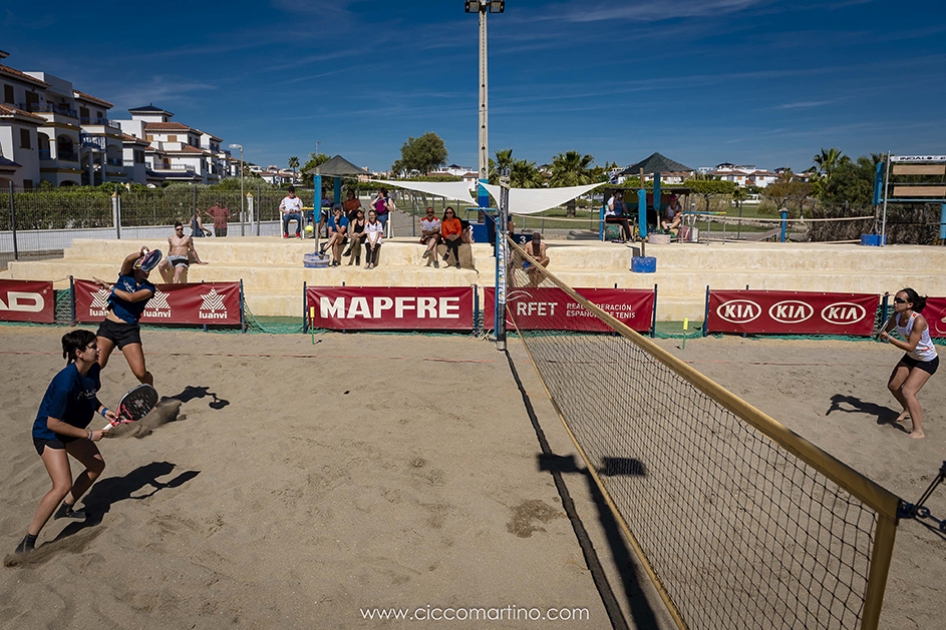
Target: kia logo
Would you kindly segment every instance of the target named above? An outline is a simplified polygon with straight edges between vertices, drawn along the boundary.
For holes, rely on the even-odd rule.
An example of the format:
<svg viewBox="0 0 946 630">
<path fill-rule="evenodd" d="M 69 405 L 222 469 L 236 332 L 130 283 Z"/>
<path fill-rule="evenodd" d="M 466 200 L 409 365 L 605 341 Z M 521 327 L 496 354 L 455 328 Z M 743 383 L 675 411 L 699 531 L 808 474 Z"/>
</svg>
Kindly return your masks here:
<svg viewBox="0 0 946 630">
<path fill-rule="evenodd" d="M 795 324 L 803 322 L 809 319 L 814 313 L 814 308 L 806 302 L 795 300 L 786 300 L 776 303 L 770 307 L 768 312 L 770 318 L 780 323 L 787 324 Z"/>
<path fill-rule="evenodd" d="M 747 299 L 736 299 L 725 302 L 718 307 L 716 312 L 719 317 L 728 322 L 736 324 L 741 324 L 748 323 L 756 319 L 761 315 L 762 311 L 761 307 L 755 302 Z"/>
<path fill-rule="evenodd" d="M 867 311 L 863 306 L 854 303 L 846 302 L 841 302 L 829 305 L 822 309 L 821 314 L 822 319 L 829 324 L 840 325 L 846 325 L 858 322 L 865 318 Z"/>
</svg>

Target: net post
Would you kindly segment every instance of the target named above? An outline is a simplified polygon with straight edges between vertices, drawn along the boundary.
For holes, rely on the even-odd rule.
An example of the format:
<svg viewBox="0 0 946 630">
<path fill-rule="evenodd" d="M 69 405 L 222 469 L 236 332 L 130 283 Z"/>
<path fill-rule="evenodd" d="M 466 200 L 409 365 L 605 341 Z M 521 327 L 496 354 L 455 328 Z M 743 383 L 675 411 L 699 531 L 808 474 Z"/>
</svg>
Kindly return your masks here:
<svg viewBox="0 0 946 630">
<path fill-rule="evenodd" d="M 478 285 L 474 283 L 473 287 L 474 295 L 473 314 L 473 335 L 478 337 L 479 331 L 479 316 L 480 314 L 478 298 Z"/>
<path fill-rule="evenodd" d="M 307 293 L 307 282 L 303 282 L 303 333 L 307 335 L 308 331 L 309 325 L 307 309 L 307 299 L 306 301 Z"/>
<path fill-rule="evenodd" d="M 650 337 L 655 339 L 656 335 L 656 324 L 657 304 L 658 290 L 658 286 L 655 282 L 654 289 L 654 298 L 652 310 L 651 332 Z"/>
<path fill-rule="evenodd" d="M 241 331 L 244 335 L 246 333 L 245 304 L 245 299 L 243 283 L 242 277 L 239 282 L 240 290 L 240 319 Z"/>
<path fill-rule="evenodd" d="M 897 528 L 897 519 L 881 512 L 878 517 L 865 597 L 864 610 L 861 626 L 861 630 L 878 630 L 885 590 L 893 553 Z"/>
<path fill-rule="evenodd" d="M 71 274 L 69 277 L 70 297 L 70 325 L 74 327 L 76 324 L 76 306 L 75 293 L 74 278 Z"/>
<path fill-rule="evenodd" d="M 707 284 L 706 288 L 704 310 L 704 319 L 702 329 L 702 336 L 706 337 L 708 333 L 708 320 L 709 310 L 710 292 L 710 288 Z"/>
<path fill-rule="evenodd" d="M 509 189 L 510 183 L 509 170 L 505 169 L 500 178 L 500 185 L 501 189 L 499 202 L 498 223 L 496 230 L 497 247 L 496 252 L 496 299 L 494 323 L 494 332 L 498 350 L 505 351 L 506 347 L 506 316 L 505 312 L 507 280 L 506 275 L 507 238 L 508 218 Z"/>
</svg>

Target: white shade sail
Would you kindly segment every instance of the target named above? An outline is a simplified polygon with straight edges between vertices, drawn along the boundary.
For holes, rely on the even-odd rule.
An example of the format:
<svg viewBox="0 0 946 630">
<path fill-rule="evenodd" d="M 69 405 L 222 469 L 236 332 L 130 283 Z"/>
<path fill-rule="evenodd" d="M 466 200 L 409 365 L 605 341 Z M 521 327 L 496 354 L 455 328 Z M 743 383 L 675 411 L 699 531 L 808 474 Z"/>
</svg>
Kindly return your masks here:
<svg viewBox="0 0 946 630">
<path fill-rule="evenodd" d="M 378 183 L 388 186 L 406 189 L 460 201 L 471 204 L 474 202 L 472 194 L 469 188 L 469 184 L 465 182 L 427 182 L 404 180 L 393 181 L 387 180 L 372 180 Z"/>
<path fill-rule="evenodd" d="M 593 189 L 606 184 L 605 182 L 588 185 L 572 187 L 523 189 L 511 188 L 509 192 L 509 213 L 520 215 L 535 214 L 551 208 L 558 207 L 575 198 L 580 196 Z M 488 184 L 484 186 L 497 201 L 500 197 L 500 186 Z"/>
</svg>

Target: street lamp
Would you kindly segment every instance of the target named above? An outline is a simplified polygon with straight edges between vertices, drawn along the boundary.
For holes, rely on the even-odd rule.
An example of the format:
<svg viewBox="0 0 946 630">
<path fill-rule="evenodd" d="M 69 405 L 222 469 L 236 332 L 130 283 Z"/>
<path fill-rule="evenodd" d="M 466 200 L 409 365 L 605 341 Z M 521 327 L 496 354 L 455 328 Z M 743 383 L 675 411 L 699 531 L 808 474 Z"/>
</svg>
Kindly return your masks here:
<svg viewBox="0 0 946 630">
<path fill-rule="evenodd" d="M 487 57 L 487 13 L 504 13 L 505 0 L 465 0 L 465 12 L 470 13 L 479 13 L 479 133 L 478 156 L 478 175 L 481 186 L 478 187 L 478 205 L 482 208 L 488 207 L 488 193 L 482 185 L 488 183 L 488 80 Z"/>
<path fill-rule="evenodd" d="M 244 172 L 243 149 L 242 145 L 233 143 L 229 145 L 229 149 L 239 149 L 240 153 L 240 171 L 241 193 L 241 210 L 240 214 L 241 230 L 241 236 L 245 236 L 244 219 L 244 206 L 245 202 L 244 187 Z"/>
</svg>

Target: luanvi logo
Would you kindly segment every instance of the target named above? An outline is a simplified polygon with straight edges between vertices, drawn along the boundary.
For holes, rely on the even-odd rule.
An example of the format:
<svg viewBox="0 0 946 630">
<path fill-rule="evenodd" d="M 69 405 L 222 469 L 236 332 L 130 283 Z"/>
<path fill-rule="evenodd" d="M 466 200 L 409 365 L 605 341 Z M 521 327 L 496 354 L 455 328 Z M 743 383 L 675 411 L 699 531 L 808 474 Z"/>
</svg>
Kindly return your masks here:
<svg viewBox="0 0 946 630">
<path fill-rule="evenodd" d="M 211 288 L 210 292 L 201 295 L 202 304 L 199 310 L 199 319 L 226 319 L 228 315 L 227 309 L 224 304 L 224 295 L 217 293 L 215 288 Z"/>
<path fill-rule="evenodd" d="M 147 304 L 144 314 L 145 317 L 153 318 L 170 319 L 172 315 L 170 304 L 168 302 L 168 295 L 157 288 L 154 294 Z"/>
<path fill-rule="evenodd" d="M 753 301 L 745 299 L 734 299 L 723 303 L 717 308 L 716 313 L 719 317 L 728 322 L 736 324 L 743 324 L 751 322 L 758 318 L 762 312 L 760 305 Z"/>
</svg>

